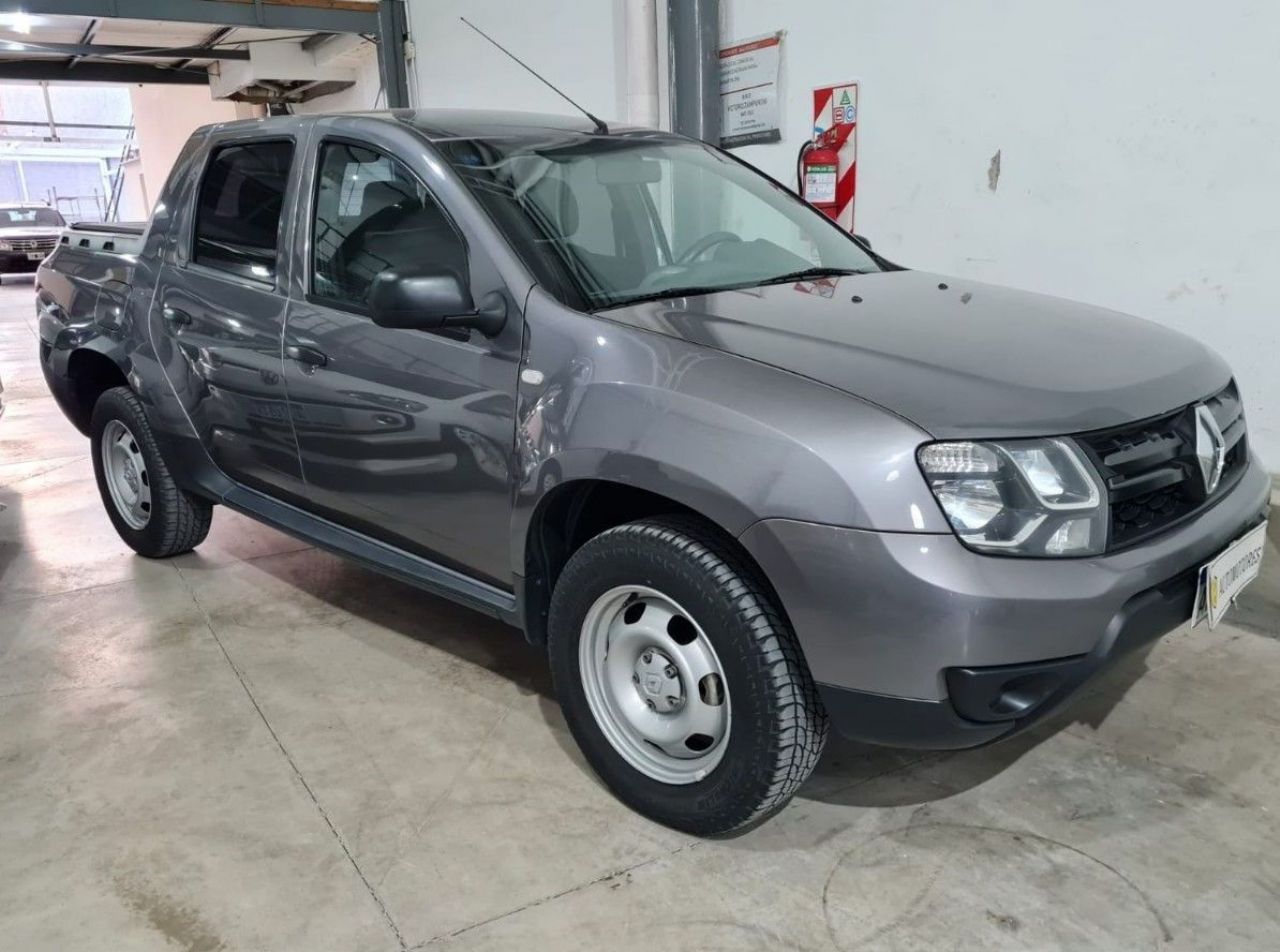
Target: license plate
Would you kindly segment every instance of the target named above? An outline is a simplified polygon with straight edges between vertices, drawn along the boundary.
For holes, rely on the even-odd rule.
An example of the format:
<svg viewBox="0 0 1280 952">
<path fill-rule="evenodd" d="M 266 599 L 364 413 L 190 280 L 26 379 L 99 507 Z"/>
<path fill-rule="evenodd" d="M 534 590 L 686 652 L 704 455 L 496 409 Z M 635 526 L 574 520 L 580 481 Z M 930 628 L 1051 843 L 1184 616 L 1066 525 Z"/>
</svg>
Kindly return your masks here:
<svg viewBox="0 0 1280 952">
<path fill-rule="evenodd" d="M 1193 627 L 1206 620 L 1211 630 L 1215 627 L 1243 589 L 1258 576 L 1266 543 L 1266 523 L 1264 522 L 1237 541 L 1200 569 L 1192 621 Z"/>
<path fill-rule="evenodd" d="M 28 252 L 27 255 L 28 260 L 37 261 L 42 261 L 45 256 L 42 252 Z"/>
</svg>

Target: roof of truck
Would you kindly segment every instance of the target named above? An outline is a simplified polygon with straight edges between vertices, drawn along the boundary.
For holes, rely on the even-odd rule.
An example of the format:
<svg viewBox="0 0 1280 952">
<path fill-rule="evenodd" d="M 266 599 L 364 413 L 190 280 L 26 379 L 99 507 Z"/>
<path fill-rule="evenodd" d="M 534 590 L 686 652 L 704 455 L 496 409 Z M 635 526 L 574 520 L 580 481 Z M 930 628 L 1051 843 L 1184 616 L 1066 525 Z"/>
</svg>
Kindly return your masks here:
<svg viewBox="0 0 1280 952">
<path fill-rule="evenodd" d="M 544 135 L 549 132 L 576 134 L 586 136 L 598 135 L 592 122 L 583 116 L 495 110 L 445 109 L 397 109 L 391 110 L 306 114 L 237 121 L 217 125 L 218 129 L 256 125 L 268 128 L 277 125 L 283 127 L 335 116 L 367 118 L 410 125 L 431 141 L 459 138 L 472 139 L 501 138 Z M 609 123 L 610 134 L 643 134 L 667 137 L 673 134 L 646 128 Z"/>
</svg>

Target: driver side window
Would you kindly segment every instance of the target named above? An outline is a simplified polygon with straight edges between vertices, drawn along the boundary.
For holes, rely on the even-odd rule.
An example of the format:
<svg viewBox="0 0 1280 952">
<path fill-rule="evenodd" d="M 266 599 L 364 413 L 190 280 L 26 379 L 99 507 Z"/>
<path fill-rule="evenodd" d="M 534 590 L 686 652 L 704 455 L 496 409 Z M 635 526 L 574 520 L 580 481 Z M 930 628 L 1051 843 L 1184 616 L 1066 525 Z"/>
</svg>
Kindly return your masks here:
<svg viewBox="0 0 1280 952">
<path fill-rule="evenodd" d="M 468 277 L 466 251 L 462 240 L 440 206 L 412 174 L 396 159 L 367 148 L 340 141 L 329 141 L 321 146 L 314 213 L 312 293 L 320 298 L 360 309 L 366 308 L 368 292 L 375 276 L 384 269 L 428 266 L 453 271 L 465 285 Z"/>
</svg>

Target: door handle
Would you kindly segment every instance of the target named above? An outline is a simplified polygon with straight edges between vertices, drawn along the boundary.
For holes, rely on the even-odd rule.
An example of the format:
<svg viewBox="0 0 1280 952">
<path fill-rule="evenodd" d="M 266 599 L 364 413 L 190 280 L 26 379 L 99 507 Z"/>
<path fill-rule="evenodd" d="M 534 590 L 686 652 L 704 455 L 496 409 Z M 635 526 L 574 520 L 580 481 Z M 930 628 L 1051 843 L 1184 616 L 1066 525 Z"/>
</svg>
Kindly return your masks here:
<svg viewBox="0 0 1280 952">
<path fill-rule="evenodd" d="M 175 327 L 182 327 L 192 325 L 192 318 L 190 314 L 181 309 L 165 305 L 162 309 L 162 315 L 166 322 Z"/>
<path fill-rule="evenodd" d="M 284 353 L 285 357 L 310 366 L 317 367 L 324 366 L 328 361 L 327 355 L 313 347 L 303 345 L 289 344 L 284 347 Z"/>
</svg>

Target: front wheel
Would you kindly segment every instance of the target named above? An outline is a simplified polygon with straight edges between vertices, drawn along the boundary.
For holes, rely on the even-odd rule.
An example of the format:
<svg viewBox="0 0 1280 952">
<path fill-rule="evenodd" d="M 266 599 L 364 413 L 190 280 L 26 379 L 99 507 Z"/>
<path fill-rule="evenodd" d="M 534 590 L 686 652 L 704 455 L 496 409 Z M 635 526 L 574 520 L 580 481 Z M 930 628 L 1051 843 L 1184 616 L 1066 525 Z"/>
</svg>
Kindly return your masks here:
<svg viewBox="0 0 1280 952">
<path fill-rule="evenodd" d="M 702 836 L 719 836 L 748 830 L 782 808 L 814 769 L 826 738 L 827 719 L 795 637 L 763 580 L 727 539 L 695 519 L 669 517 L 631 523 L 608 530 L 583 545 L 568 562 L 552 595 L 548 646 L 556 692 L 572 732 L 590 764 L 620 799 L 642 814 L 674 828 Z"/>
</svg>

